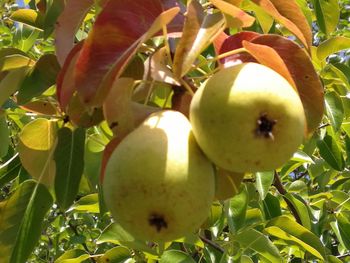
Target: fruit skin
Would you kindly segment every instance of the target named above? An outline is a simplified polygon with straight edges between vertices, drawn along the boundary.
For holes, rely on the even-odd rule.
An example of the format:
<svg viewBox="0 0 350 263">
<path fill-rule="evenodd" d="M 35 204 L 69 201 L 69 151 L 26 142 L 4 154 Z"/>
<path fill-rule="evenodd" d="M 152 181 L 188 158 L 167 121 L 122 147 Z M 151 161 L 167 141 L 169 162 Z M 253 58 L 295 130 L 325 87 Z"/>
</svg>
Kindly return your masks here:
<svg viewBox="0 0 350 263">
<path fill-rule="evenodd" d="M 107 164 L 103 186 L 104 196 L 106 204 L 116 221 L 128 232 L 138 239 L 154 241 L 168 241 L 176 239 L 197 230 L 205 220 L 210 210 L 215 190 L 215 181 L 213 165 L 204 155 L 197 144 L 191 131 L 191 126 L 187 118 L 179 112 L 173 111 L 161 111 L 150 116 L 135 130 L 127 136 L 117 147 L 112 154 Z"/>
<path fill-rule="evenodd" d="M 217 166 L 233 172 L 255 172 L 275 169 L 284 164 L 291 157 L 303 140 L 305 129 L 305 116 L 302 104 L 298 94 L 284 78 L 268 67 L 255 63 L 244 63 L 232 67 L 220 70 L 204 83 L 196 92 L 190 106 L 190 119 L 197 142 L 205 153 Z"/>
</svg>

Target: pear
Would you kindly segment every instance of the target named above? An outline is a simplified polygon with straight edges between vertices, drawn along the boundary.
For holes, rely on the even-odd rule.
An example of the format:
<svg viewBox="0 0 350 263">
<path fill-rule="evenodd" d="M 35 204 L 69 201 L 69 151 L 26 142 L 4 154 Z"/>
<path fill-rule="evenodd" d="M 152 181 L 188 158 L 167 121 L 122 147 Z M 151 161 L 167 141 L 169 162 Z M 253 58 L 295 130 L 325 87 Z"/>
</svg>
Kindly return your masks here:
<svg viewBox="0 0 350 263">
<path fill-rule="evenodd" d="M 305 116 L 303 106 L 297 92 L 284 78 L 272 69 L 257 63 L 243 63 L 232 67 L 223 69 L 211 76 L 196 92 L 191 102 L 190 109 L 190 119 L 195 137 L 199 145 L 212 162 L 224 169 L 234 172 L 252 172 L 272 170 L 279 167 L 289 160 L 303 140 L 305 132 Z"/>
<path fill-rule="evenodd" d="M 198 146 L 192 133 L 190 122 L 183 114 L 175 111 L 166 110 L 152 114 L 137 128 L 125 137 L 113 152 L 107 164 L 103 184 L 104 197 L 106 204 L 115 220 L 129 233 L 138 239 L 159 242 L 170 241 L 184 236 L 197 230 L 205 220 L 210 211 L 215 191 L 215 178 L 213 165 L 206 157 Z"/>
</svg>

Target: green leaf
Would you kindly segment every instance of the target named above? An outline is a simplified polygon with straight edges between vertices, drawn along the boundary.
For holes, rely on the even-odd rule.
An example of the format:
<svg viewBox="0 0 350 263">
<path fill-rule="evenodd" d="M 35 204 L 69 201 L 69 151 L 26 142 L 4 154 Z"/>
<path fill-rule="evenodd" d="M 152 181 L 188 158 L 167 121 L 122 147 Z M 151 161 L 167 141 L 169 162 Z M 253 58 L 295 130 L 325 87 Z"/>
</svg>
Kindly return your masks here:
<svg viewBox="0 0 350 263">
<path fill-rule="evenodd" d="M 55 175 L 56 171 L 55 162 L 53 159 L 54 151 L 57 141 L 56 135 L 57 133 L 57 125 L 55 121 L 51 121 L 46 119 L 38 118 L 24 126 L 19 136 L 19 142 L 17 148 L 23 166 L 33 178 L 46 185 L 51 186 L 53 185 Z"/>
<path fill-rule="evenodd" d="M 10 17 L 12 20 L 23 23 L 30 26 L 34 27 L 38 29 L 42 29 L 43 27 L 43 23 L 44 19 L 43 15 L 39 12 L 31 9 L 20 9 L 13 12 Z"/>
<path fill-rule="evenodd" d="M 337 190 L 335 190 L 330 192 L 332 196 L 331 195 L 330 202 L 331 200 L 330 206 L 335 210 L 339 210 L 337 209 L 344 210 L 350 210 L 350 198 L 349 194 L 348 194 L 343 191 Z M 332 203 L 335 203 L 335 206 L 332 205 Z"/>
<path fill-rule="evenodd" d="M 248 193 L 247 189 L 245 185 L 243 185 L 242 184 L 240 193 L 225 202 L 225 212 L 230 232 L 235 233 L 241 228 L 244 226 L 247 207 L 249 199 Z"/>
<path fill-rule="evenodd" d="M 57 19 L 64 9 L 65 5 L 65 1 L 63 0 L 54 0 L 56 1 L 52 1 L 52 3 L 47 12 L 43 23 L 44 33 L 44 38 L 45 38 L 49 37 L 54 30 Z"/>
<path fill-rule="evenodd" d="M 84 167 L 84 158 L 85 136 L 85 129 L 81 128 L 78 128 L 73 131 L 70 129 L 65 127 L 58 130 L 57 134 L 58 138 L 58 142 L 55 149 L 54 158 L 56 165 L 55 188 L 55 192 L 58 204 L 63 209 L 67 209 L 74 201 L 78 192 L 80 182 Z"/>
<path fill-rule="evenodd" d="M 292 194 L 291 193 L 287 193 L 285 196 L 293 205 L 293 206 L 296 210 L 301 220 L 302 225 L 309 230 L 311 230 L 311 220 L 308 208 L 305 203 L 301 201 Z"/>
<path fill-rule="evenodd" d="M 350 226 L 349 215 L 348 213 L 346 217 L 344 214 L 345 213 L 339 213 L 337 216 L 337 223 L 340 235 L 344 245 L 349 251 L 350 249 Z"/>
<path fill-rule="evenodd" d="M 266 172 L 258 172 L 255 174 L 256 180 L 256 187 L 259 193 L 261 199 L 264 200 L 274 179 L 274 171 L 270 171 Z"/>
<path fill-rule="evenodd" d="M 55 263 L 79 263 L 89 258 L 89 256 L 86 252 L 86 251 L 79 249 L 73 249 L 67 251 L 58 258 L 56 259 Z"/>
<path fill-rule="evenodd" d="M 321 156 L 330 166 L 336 170 L 341 171 L 344 169 L 345 163 L 343 156 L 339 148 L 335 139 L 331 136 L 327 134 L 323 139 L 324 140 L 318 140 L 317 142 L 317 146 L 319 150 Z"/>
<path fill-rule="evenodd" d="M 34 97 L 40 95 L 51 86 L 55 84 L 56 82 L 57 75 L 60 69 L 60 67 L 58 63 L 55 55 L 51 54 L 46 54 L 41 56 L 34 66 L 27 75 L 23 81 L 17 96 L 17 102 L 20 104 L 24 104 L 30 101 Z"/>
<path fill-rule="evenodd" d="M 6 71 L 20 68 L 32 66 L 34 63 L 34 61 L 29 58 L 28 57 L 21 54 L 11 54 L 13 55 L 8 55 L 0 58 L 0 72 L 2 71 Z"/>
<path fill-rule="evenodd" d="M 120 246 L 119 246 L 111 249 L 106 252 L 105 253 L 99 260 L 100 263 L 105 263 L 103 262 L 110 263 L 124 263 L 128 261 L 128 260 L 132 258 L 130 250 L 128 248 Z"/>
<path fill-rule="evenodd" d="M 244 231 L 235 236 L 235 240 L 240 244 L 243 249 L 251 249 L 253 250 L 261 256 L 266 259 L 272 262 L 282 262 L 282 259 L 278 250 L 274 244 L 268 239 L 268 237 L 254 229 L 248 229 Z"/>
<path fill-rule="evenodd" d="M 321 31 L 327 35 L 328 35 L 334 31 L 339 21 L 339 17 L 340 13 L 339 7 L 338 0 L 313 0 L 314 7 L 317 20 L 317 23 Z"/>
<path fill-rule="evenodd" d="M 13 94 L 20 88 L 21 84 L 27 73 L 29 69 L 29 67 L 20 67 L 22 68 L 15 69 L 11 71 L 1 80 L 0 85 L 0 107 L 7 101 L 9 97 Z"/>
<path fill-rule="evenodd" d="M 97 244 L 105 243 L 106 242 L 110 242 L 116 244 L 120 244 L 129 248 L 131 248 L 143 251 L 153 255 L 157 255 L 157 252 L 148 246 L 146 242 L 140 240 L 136 240 L 132 235 L 122 228 L 119 224 L 115 223 L 114 223 L 110 225 L 102 232 L 102 233 L 98 240 L 97 239 Z"/>
<path fill-rule="evenodd" d="M 15 155 L 9 160 L 5 163 L 1 165 L 0 166 L 0 188 L 2 188 L 5 184 L 9 182 L 18 176 L 22 167 L 20 160 L 18 155 Z"/>
<path fill-rule="evenodd" d="M 0 230 L 0 262 L 20 263 L 25 262 L 30 255 L 41 235 L 42 222 L 45 216 L 52 204 L 53 200 L 46 187 L 32 180 L 28 180 L 20 185 L 9 199 L 1 203 L 0 204 Z"/>
<path fill-rule="evenodd" d="M 176 250 L 167 250 L 169 251 L 165 251 L 161 257 L 159 263 L 171 263 L 175 262 L 182 263 L 190 263 L 195 262 L 191 256 L 187 254 L 182 251 Z"/>
<path fill-rule="evenodd" d="M 344 116 L 344 110 L 342 101 L 340 97 L 336 92 L 332 91 L 333 92 L 328 92 L 325 96 L 325 103 L 327 115 L 335 132 L 339 130 L 343 120 Z"/>
<path fill-rule="evenodd" d="M 84 196 L 72 205 L 71 209 L 74 211 L 81 211 L 89 213 L 98 213 L 100 212 L 99 205 L 99 201 L 98 194 L 96 193 L 92 194 L 91 194 Z"/>
<path fill-rule="evenodd" d="M 0 152 L 0 159 L 5 156 L 7 155 L 9 149 L 10 141 L 10 132 L 7 123 L 7 119 L 5 115 L 0 112 Z"/>
<path fill-rule="evenodd" d="M 264 200 L 262 200 L 263 204 L 264 213 L 265 215 L 265 219 L 267 219 L 268 220 L 282 215 L 280 204 L 280 202 L 277 197 L 273 196 L 271 193 L 267 193 L 267 194 Z"/>
<path fill-rule="evenodd" d="M 330 55 L 342 50 L 349 49 L 350 47 L 350 38 L 345 37 L 341 36 L 336 36 L 331 38 L 330 38 L 321 43 L 317 48 L 317 56 L 320 60 L 324 60 L 325 59 Z"/>
<path fill-rule="evenodd" d="M 293 220 L 287 216 L 281 216 L 273 219 L 268 222 L 264 231 L 269 234 L 287 241 L 291 241 L 292 243 L 297 244 L 316 257 L 322 260 L 324 259 L 326 255 L 324 246 L 318 237 L 310 231 Z"/>
</svg>

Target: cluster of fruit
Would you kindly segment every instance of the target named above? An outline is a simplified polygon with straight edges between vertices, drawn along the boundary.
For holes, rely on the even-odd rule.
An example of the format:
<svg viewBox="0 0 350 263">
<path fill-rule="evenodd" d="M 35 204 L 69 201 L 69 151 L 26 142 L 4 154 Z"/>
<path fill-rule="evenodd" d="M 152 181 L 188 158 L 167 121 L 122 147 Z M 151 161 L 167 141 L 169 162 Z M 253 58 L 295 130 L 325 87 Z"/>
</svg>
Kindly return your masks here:
<svg viewBox="0 0 350 263">
<path fill-rule="evenodd" d="M 197 230 L 208 216 L 215 193 L 215 167 L 238 173 L 272 170 L 281 166 L 291 157 L 303 140 L 305 131 L 305 114 L 299 95 L 285 79 L 273 70 L 257 63 L 244 63 L 231 67 L 222 69 L 209 78 L 196 92 L 190 106 L 190 121 L 180 112 L 168 110 L 161 111 L 153 114 L 123 140 L 114 151 L 107 164 L 103 186 L 105 201 L 113 216 L 124 228 L 138 239 L 163 242 L 173 240 Z"/>
</svg>

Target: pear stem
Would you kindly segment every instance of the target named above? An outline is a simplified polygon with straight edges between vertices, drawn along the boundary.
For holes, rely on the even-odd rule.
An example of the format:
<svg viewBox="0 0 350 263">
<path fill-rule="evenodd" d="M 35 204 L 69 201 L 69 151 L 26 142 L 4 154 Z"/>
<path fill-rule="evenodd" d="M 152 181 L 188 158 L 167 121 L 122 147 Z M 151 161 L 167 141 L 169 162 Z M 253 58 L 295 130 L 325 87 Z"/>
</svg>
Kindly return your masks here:
<svg viewBox="0 0 350 263">
<path fill-rule="evenodd" d="M 287 204 L 288 207 L 294 217 L 299 224 L 302 225 L 302 223 L 299 215 L 296 209 L 289 199 L 284 196 L 288 193 L 287 192 L 282 183 L 277 172 L 275 170 L 274 177 L 274 182 L 273 184 L 281 195 Z"/>
</svg>

